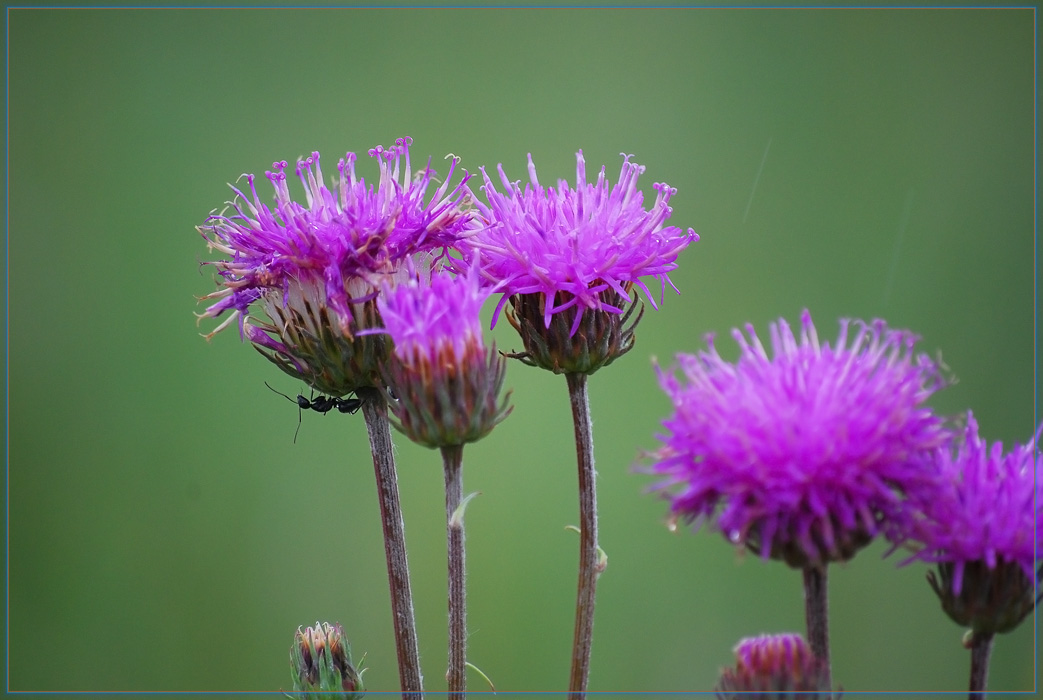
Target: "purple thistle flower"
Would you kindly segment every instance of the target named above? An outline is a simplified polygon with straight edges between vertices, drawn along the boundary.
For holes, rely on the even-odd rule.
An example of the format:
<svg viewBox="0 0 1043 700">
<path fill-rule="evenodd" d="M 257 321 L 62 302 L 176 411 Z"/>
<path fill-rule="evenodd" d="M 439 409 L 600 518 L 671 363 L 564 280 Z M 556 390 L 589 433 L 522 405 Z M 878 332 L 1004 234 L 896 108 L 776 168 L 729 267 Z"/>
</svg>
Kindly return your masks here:
<svg viewBox="0 0 1043 700">
<path fill-rule="evenodd" d="M 636 183 L 644 168 L 625 155 L 618 182 L 610 188 L 603 166 L 595 184 L 587 183 L 584 159 L 578 151 L 575 189 L 562 179 L 556 187 L 541 187 L 530 153 L 528 161 L 530 182 L 523 190 L 518 182 L 509 181 L 500 164 L 497 169 L 506 194 L 498 192 L 485 169 L 481 168 L 488 205 L 477 202 L 478 216 L 473 225 L 475 232 L 458 245 L 468 258 L 477 254 L 485 278 L 498 284 L 503 295 L 494 312 L 494 324 L 507 301 L 513 306 L 507 317 L 521 334 L 528 352 L 514 356 L 556 372 L 590 373 L 628 351 L 633 344 L 632 327 L 622 328 L 632 311 L 631 291 L 635 285 L 644 290 L 654 308 L 657 302 L 640 278 L 653 276 L 661 285 L 661 299 L 680 252 L 699 236 L 692 230 L 663 225 L 673 211 L 668 203 L 676 190 L 663 183 L 655 183 L 656 201 L 648 211 Z M 587 320 L 587 313 L 615 315 L 615 320 Z"/>
<path fill-rule="evenodd" d="M 824 663 L 816 657 L 801 635 L 791 633 L 755 637 L 742 639 L 734 649 L 736 664 L 733 668 L 723 669 L 716 689 L 717 697 L 722 700 L 733 700 L 785 698 L 792 700 L 811 700 L 822 697 L 820 693 L 830 691 L 830 686 Z"/>
<path fill-rule="evenodd" d="M 663 423 L 667 430 L 649 471 L 668 477 L 656 487 L 669 491 L 673 514 L 691 522 L 712 519 L 729 540 L 798 568 L 817 567 L 834 560 L 847 560 L 882 530 L 898 541 L 909 528 L 911 516 L 903 506 L 905 495 L 926 493 L 935 487 L 933 451 L 949 439 L 942 422 L 923 402 L 945 383 L 938 368 L 926 355 L 912 353 L 917 337 L 906 331 L 889 329 L 881 319 L 870 324 L 842 320 L 836 344 L 820 343 L 809 313 L 804 310 L 799 342 L 784 319 L 770 325 L 773 356 L 769 357 L 750 324 L 745 334 L 732 330 L 741 352 L 735 365 L 722 360 L 708 335 L 708 351 L 677 357 L 683 378 L 658 369 L 660 384 L 672 400 L 676 412 Z"/>
<path fill-rule="evenodd" d="M 583 309 L 597 309 L 619 314 L 623 309 L 605 303 L 600 294 L 608 289 L 628 298 L 632 284 L 642 288 L 655 308 L 655 299 L 639 278 L 650 275 L 660 282 L 663 294 L 669 281 L 668 273 L 677 268 L 676 256 L 699 236 L 690 228 L 686 234 L 676 227 L 662 225 L 673 211 L 667 202 L 677 191 L 662 182 L 652 185 L 658 194 L 651 210 L 644 210 L 642 193 L 637 189 L 637 180 L 645 168 L 630 161 L 631 156 L 625 155 L 618 182 L 610 189 L 603 166 L 595 184 L 587 183 L 582 151 L 577 152 L 576 188 L 572 189 L 565 180 L 559 180 L 557 188 L 540 186 L 530 153 L 528 163 L 530 182 L 523 190 L 518 182 L 509 181 L 500 164 L 497 169 L 506 194 L 499 193 L 485 170 L 481 167 L 489 207 L 477 202 L 480 230 L 461 244 L 462 249 L 478 252 L 485 276 L 502 284 L 503 297 L 496 310 L 497 317 L 507 298 L 516 294 L 542 294 L 550 301 L 544 311 L 544 325 L 549 328 L 551 316 L 577 305 L 580 310 L 573 325 L 574 333 Z M 565 293 L 563 299 L 555 300 L 557 293 Z"/>
<path fill-rule="evenodd" d="M 205 337 L 209 338 L 238 320 L 241 334 L 292 376 L 300 376 L 316 388 L 340 396 L 358 385 L 368 385 L 373 357 L 357 359 L 355 368 L 335 368 L 341 357 L 367 354 L 363 349 L 350 347 L 357 330 L 380 325 L 374 310 L 367 307 L 383 280 L 398 273 L 404 261 L 417 254 L 446 249 L 458 239 L 471 217 L 464 209 L 469 193 L 465 186 L 469 173 L 451 191 L 449 184 L 459 159 L 453 157 L 448 177 L 425 204 L 426 191 L 435 173 L 428 165 L 413 178 L 409 157 L 410 138 L 402 138 L 388 151 L 379 145 L 368 153 L 379 161 L 380 178 L 376 187 L 355 176 L 355 153 L 349 153 L 337 163 L 338 177 L 331 190 L 324 183 L 317 152 L 297 163 L 294 171 L 304 187 L 305 204 L 292 201 L 286 179 L 287 161 L 273 163 L 273 170 L 265 173 L 275 192 L 274 209 L 263 203 L 254 186 L 254 175 L 246 175 L 250 197 L 233 185 L 232 214 L 213 214 L 199 230 L 211 248 L 228 255 L 229 259 L 208 262 L 219 270 L 221 289 L 203 298 L 215 300 L 200 317 L 229 316 Z"/>
<path fill-rule="evenodd" d="M 424 272 L 394 286 L 386 285 L 377 303 L 386 331 L 394 342 L 393 356 L 384 368 L 384 380 L 398 401 L 391 404 L 397 420 L 396 427 L 417 443 L 432 447 L 460 445 L 481 439 L 509 414 L 508 395 L 501 402 L 498 398 L 504 381 L 506 364 L 493 347 L 487 352 L 483 341 L 479 311 L 492 290 L 482 287 L 476 266 L 455 277 L 444 271 Z"/>
<path fill-rule="evenodd" d="M 903 564 L 915 559 L 938 564 L 939 576 L 927 574 L 946 611 L 958 624 L 972 627 L 979 632 L 1008 632 L 1032 611 L 1035 603 L 1035 585 L 1041 573 L 1033 569 L 1043 550 L 1043 457 L 1036 452 L 1043 425 L 1026 445 L 1017 444 L 1006 455 L 1000 442 L 989 445 L 978 435 L 978 424 L 969 411 L 964 439 L 957 448 L 940 450 L 938 458 L 944 481 L 942 491 L 918 503 L 924 516 L 915 536 L 923 548 Z"/>
</svg>

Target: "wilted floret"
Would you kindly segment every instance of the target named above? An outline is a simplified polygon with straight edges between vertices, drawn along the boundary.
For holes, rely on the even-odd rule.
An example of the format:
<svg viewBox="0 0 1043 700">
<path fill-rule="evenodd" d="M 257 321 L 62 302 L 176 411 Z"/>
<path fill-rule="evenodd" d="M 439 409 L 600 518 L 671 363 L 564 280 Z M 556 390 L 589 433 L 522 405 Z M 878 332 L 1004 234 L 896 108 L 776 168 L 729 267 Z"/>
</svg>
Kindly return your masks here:
<svg viewBox="0 0 1043 700">
<path fill-rule="evenodd" d="M 749 324 L 745 335 L 732 331 L 741 351 L 737 363 L 723 361 L 709 336 L 708 349 L 696 355 L 678 355 L 681 377 L 659 370 L 660 384 L 674 403 L 675 413 L 664 422 L 663 446 L 652 454 L 651 472 L 668 476 L 658 487 L 667 490 L 675 515 L 689 521 L 713 520 L 730 541 L 801 568 L 847 559 L 882 531 L 897 540 L 905 536 L 912 516 L 903 508 L 905 495 L 926 493 L 935 487 L 933 451 L 948 440 L 942 421 L 923 402 L 944 383 L 937 366 L 927 356 L 912 353 L 916 337 L 909 332 L 889 329 L 882 320 L 867 323 L 842 320 L 836 344 L 820 343 L 809 313 L 803 312 L 799 343 L 784 320 L 771 324 L 771 358 Z"/>
<path fill-rule="evenodd" d="M 824 694 L 830 690 L 825 664 L 815 657 L 809 646 L 799 634 L 778 634 L 742 639 L 734 649 L 736 663 L 734 667 L 722 670 L 716 689 L 718 699 L 723 700 L 795 700 L 812 700 L 830 697 Z"/>
<path fill-rule="evenodd" d="M 914 558 L 938 564 L 938 576 L 927 574 L 946 611 L 957 623 L 987 633 L 1011 631 L 1032 611 L 1036 601 L 1035 587 L 1043 571 L 1033 568 L 1043 552 L 1043 456 L 1035 454 L 1043 424 L 1029 443 L 1016 446 L 1006 455 L 1000 442 L 989 445 L 979 436 L 977 421 L 968 413 L 964 439 L 957 448 L 939 451 L 939 465 L 945 481 L 939 493 L 919 503 L 925 517 L 916 534 L 922 548 Z"/>
<path fill-rule="evenodd" d="M 291 375 L 302 377 L 318 390 L 340 396 L 356 387 L 369 385 L 370 375 L 379 352 L 352 344 L 357 331 L 378 324 L 375 309 L 367 307 L 386 278 L 398 274 L 403 262 L 414 254 L 447 249 L 466 226 L 470 215 L 465 210 L 467 172 L 452 191 L 448 186 L 459 159 L 453 158 L 447 178 L 425 204 L 426 191 L 435 173 L 428 164 L 414 179 L 409 162 L 409 139 L 399 139 L 391 150 L 378 146 L 369 153 L 379 161 L 380 178 L 376 187 L 355 176 L 355 153 L 348 153 L 338 164 L 339 176 L 330 190 L 324 183 L 317 152 L 297 163 L 294 171 L 304 188 L 305 204 L 292 201 L 286 177 L 287 161 L 276 162 L 266 176 L 275 190 L 274 209 L 263 203 L 254 186 L 254 175 L 246 175 L 250 196 L 233 186 L 236 198 L 228 205 L 235 213 L 213 214 L 199 230 L 211 246 L 231 259 L 208 262 L 219 270 L 221 289 L 205 297 L 215 300 L 201 316 L 216 318 L 227 312 L 228 316 L 207 338 L 238 320 L 242 334 Z"/>
</svg>

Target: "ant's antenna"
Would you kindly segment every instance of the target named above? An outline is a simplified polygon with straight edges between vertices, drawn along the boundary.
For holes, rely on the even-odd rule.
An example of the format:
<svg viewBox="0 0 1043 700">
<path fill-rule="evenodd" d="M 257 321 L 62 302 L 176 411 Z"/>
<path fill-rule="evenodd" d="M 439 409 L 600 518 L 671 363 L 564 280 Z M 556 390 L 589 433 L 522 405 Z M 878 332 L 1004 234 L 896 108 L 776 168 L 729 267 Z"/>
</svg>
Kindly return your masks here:
<svg viewBox="0 0 1043 700">
<path fill-rule="evenodd" d="M 302 412 L 303 406 L 300 400 L 295 400 L 286 395 L 276 390 L 265 381 L 266 386 L 275 393 L 298 405 L 299 415 L 299 421 L 295 433 L 293 442 L 295 444 L 302 422 Z"/>
</svg>

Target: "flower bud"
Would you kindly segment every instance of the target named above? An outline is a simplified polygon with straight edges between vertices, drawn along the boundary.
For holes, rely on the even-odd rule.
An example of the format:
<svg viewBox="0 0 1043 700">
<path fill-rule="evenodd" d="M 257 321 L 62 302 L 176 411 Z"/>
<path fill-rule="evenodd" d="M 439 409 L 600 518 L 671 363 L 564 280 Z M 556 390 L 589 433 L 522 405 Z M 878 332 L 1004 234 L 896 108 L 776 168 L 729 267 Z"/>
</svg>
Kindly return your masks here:
<svg viewBox="0 0 1043 700">
<path fill-rule="evenodd" d="M 293 687 L 299 700 L 307 700 L 311 698 L 336 698 L 342 700 L 356 700 L 364 695 L 361 676 L 365 669 L 356 669 L 352 662 L 350 648 L 340 625 L 317 622 L 314 627 L 298 628 L 290 653 Z"/>
<path fill-rule="evenodd" d="M 486 350 L 482 337 L 479 310 L 489 292 L 481 290 L 477 268 L 455 277 L 444 271 L 423 274 L 384 292 L 377 302 L 388 332 L 394 341 L 394 351 L 385 368 L 384 379 L 395 399 L 391 406 L 395 419 L 392 424 L 413 441 L 431 448 L 461 445 L 481 439 L 509 414 L 508 394 L 500 399 L 507 363 L 492 348 Z"/>
<path fill-rule="evenodd" d="M 813 700 L 822 698 L 821 692 L 829 692 L 825 665 L 814 655 L 805 640 L 799 634 L 778 634 L 742 639 L 734 649 L 737 665 L 722 670 L 716 689 L 719 700 Z"/>
</svg>

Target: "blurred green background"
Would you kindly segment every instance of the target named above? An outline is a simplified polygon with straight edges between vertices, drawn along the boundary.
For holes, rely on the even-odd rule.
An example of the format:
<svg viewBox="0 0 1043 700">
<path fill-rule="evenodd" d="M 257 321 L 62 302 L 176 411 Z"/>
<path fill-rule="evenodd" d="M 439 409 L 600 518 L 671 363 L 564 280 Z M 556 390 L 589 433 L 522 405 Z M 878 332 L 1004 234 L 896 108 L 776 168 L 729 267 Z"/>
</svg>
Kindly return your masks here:
<svg viewBox="0 0 1043 700">
<path fill-rule="evenodd" d="M 10 688 L 18 690 L 275 690 L 289 687 L 288 650 L 296 626 L 326 620 L 343 622 L 357 655 L 367 651 L 367 684 L 376 691 L 397 689 L 384 556 L 362 416 L 306 414 L 296 445 L 297 409 L 264 387 L 265 380 L 291 396 L 303 389 L 228 331 L 206 344 L 192 316 L 196 297 L 214 290 L 205 244 L 193 228 L 231 196 L 226 183 L 318 149 L 330 164 L 347 150 L 361 153 L 360 175 L 376 177 L 366 149 L 411 135 L 414 161 L 456 153 L 470 170 L 502 162 L 511 179 L 525 179 L 525 154 L 531 152 L 544 183 L 574 178 L 576 150 L 615 179 L 624 151 L 648 168 L 641 187 L 664 181 L 677 188 L 672 223 L 701 233 L 672 278 L 681 291 L 644 316 L 635 351 L 591 380 L 603 546 L 610 564 L 600 581 L 591 680 L 595 691 L 709 690 L 742 636 L 803 629 L 800 574 L 735 552 L 717 532 L 667 532 L 665 503 L 643 491 L 652 480 L 631 470 L 669 410 L 649 362 L 702 347 L 704 333 L 717 331 L 725 355 L 736 355 L 729 328 L 812 312 L 822 338 L 834 338 L 838 317 L 879 317 L 922 334 L 921 350 L 941 354 L 960 381 L 932 402 L 946 414 L 973 408 L 988 439 L 1025 441 L 1034 428 L 1034 43 L 1032 10 L 336 10 L 11 10 L 9 17 L 10 363 L 9 544 Z M 567 682 L 578 537 L 563 528 L 577 519 L 572 431 L 564 379 L 514 363 L 507 374 L 517 409 L 489 438 L 465 451 L 465 488 L 483 493 L 468 508 L 470 658 L 504 691 L 561 691 Z M 916 565 L 900 568 L 879 543 L 831 573 L 834 678 L 850 691 L 957 691 L 966 687 L 968 655 Z M 442 478 L 438 456 L 396 438 L 423 667 L 431 691 L 444 691 L 446 614 Z M 994 691 L 1034 689 L 1033 620 L 996 643 L 990 686 Z M 503 350 L 520 346 L 505 322 L 492 333 Z"/>
</svg>

